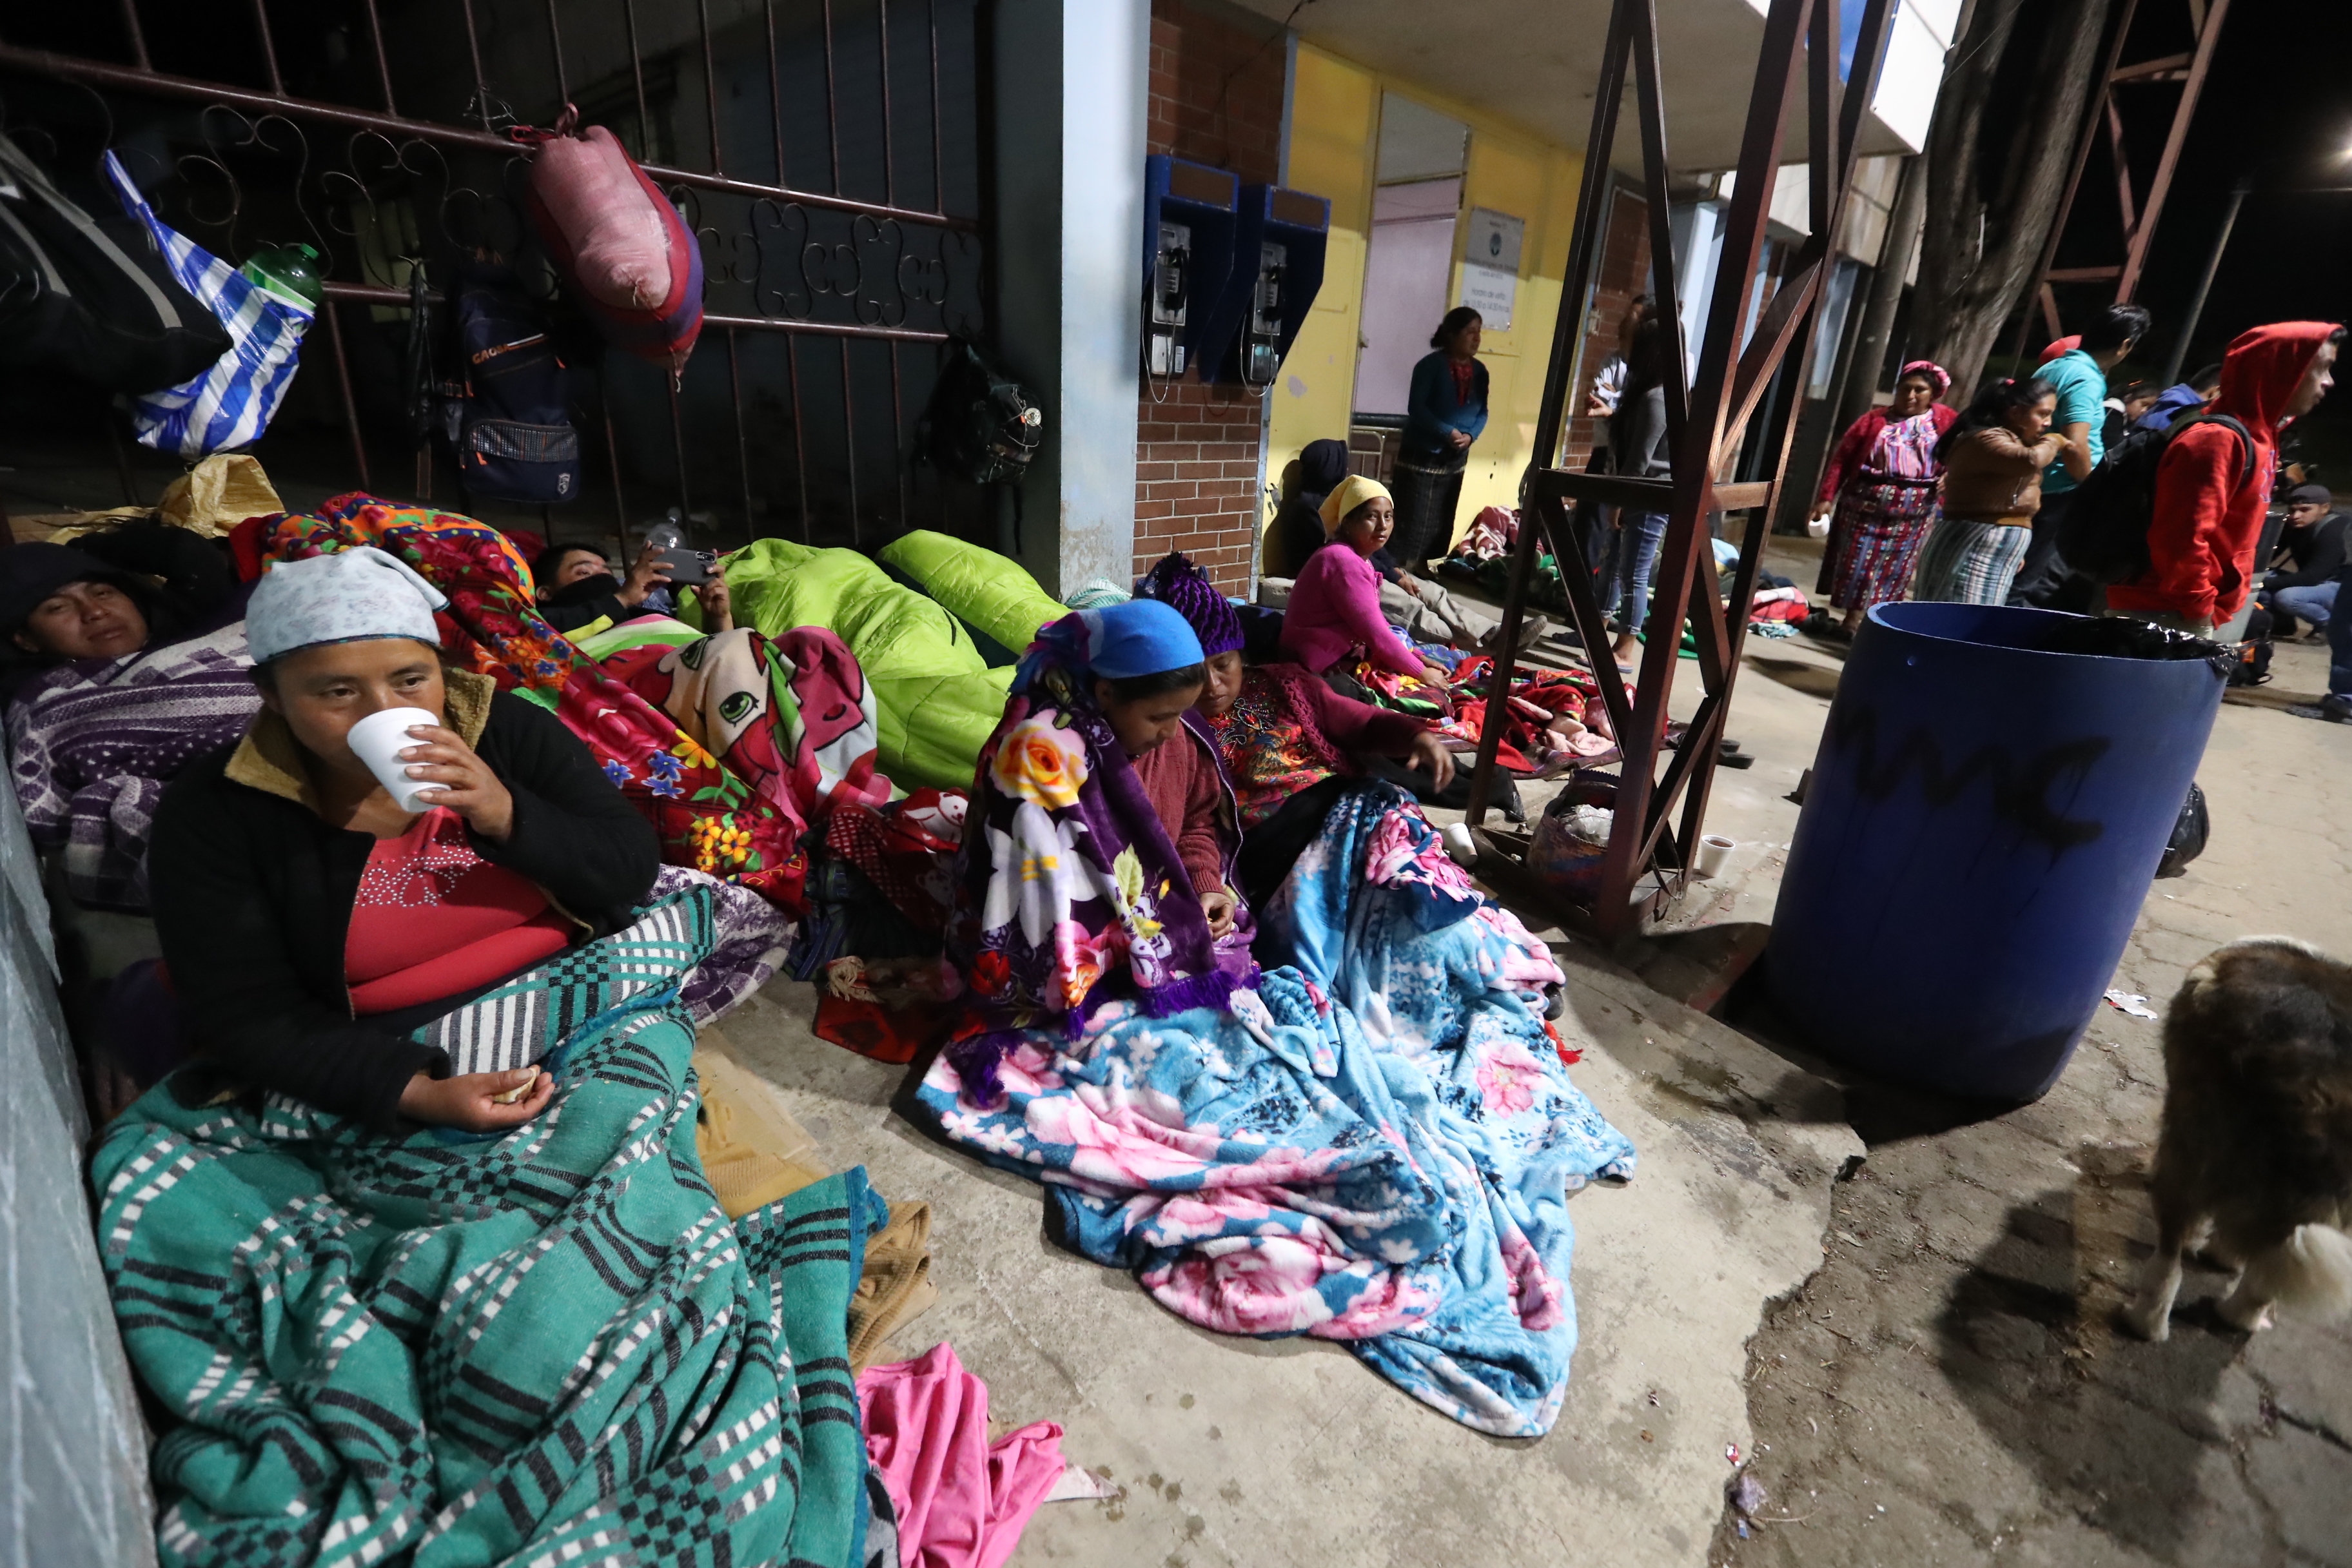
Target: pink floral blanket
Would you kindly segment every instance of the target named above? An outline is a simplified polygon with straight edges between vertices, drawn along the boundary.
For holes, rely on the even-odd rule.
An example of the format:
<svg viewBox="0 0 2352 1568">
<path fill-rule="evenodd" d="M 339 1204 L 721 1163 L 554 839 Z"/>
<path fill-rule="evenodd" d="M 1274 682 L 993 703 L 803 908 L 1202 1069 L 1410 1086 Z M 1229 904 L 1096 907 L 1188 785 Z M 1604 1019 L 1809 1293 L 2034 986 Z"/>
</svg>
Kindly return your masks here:
<svg viewBox="0 0 2352 1568">
<path fill-rule="evenodd" d="M 1071 1245 L 1099 1262 L 1135 1268 L 1155 1299 L 1187 1320 L 1226 1333 L 1334 1338 L 1415 1396 L 1469 1426 L 1500 1436 L 1540 1436 L 1556 1419 L 1576 1335 L 1568 1277 L 1571 1236 L 1565 1197 L 1591 1179 L 1630 1175 L 1634 1151 L 1573 1085 L 1541 1019 L 1539 987 L 1563 979 L 1549 952 L 1509 914 L 1479 897 L 1416 808 L 1392 785 L 1370 782 L 1340 801 L 1265 917 L 1266 936 L 1290 957 L 1233 1006 L 1152 1018 L 1124 1001 L 1103 1007 L 1084 1041 L 1034 1028 L 997 1065 L 1003 1104 L 982 1104 L 944 1054 L 929 1071 L 918 1099 L 942 1135 L 998 1165 L 1041 1179 Z"/>
</svg>

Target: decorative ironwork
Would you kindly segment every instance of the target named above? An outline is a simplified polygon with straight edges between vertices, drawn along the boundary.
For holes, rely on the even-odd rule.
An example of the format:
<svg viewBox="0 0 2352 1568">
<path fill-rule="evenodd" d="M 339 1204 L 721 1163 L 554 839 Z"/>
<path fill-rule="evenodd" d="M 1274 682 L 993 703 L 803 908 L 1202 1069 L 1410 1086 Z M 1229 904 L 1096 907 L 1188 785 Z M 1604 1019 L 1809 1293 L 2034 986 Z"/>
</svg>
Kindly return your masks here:
<svg viewBox="0 0 2352 1568">
<path fill-rule="evenodd" d="M 899 363 L 908 347 L 979 335 L 983 319 L 978 218 L 949 207 L 940 72 L 942 9 L 968 18 L 971 0 L 932 0 L 918 13 L 880 4 L 881 202 L 845 195 L 835 18 L 825 5 L 821 36 L 800 44 L 822 49 L 832 191 L 797 189 L 788 182 L 786 103 L 775 3 L 764 0 L 736 41 L 765 46 L 765 124 L 744 120 L 741 93 L 722 111 L 719 71 L 744 52 L 715 50 L 709 5 L 697 5 L 689 36 L 652 57 L 641 51 L 641 19 L 676 30 L 675 14 L 640 18 L 637 0 L 622 0 L 628 55 L 590 80 L 572 74 L 583 51 L 565 38 L 562 15 L 589 4 L 500 5 L 488 32 L 475 0 L 460 0 L 464 38 L 441 40 L 441 67 L 472 89 L 437 96 L 456 115 L 448 121 L 403 112 L 402 87 L 412 104 L 436 101 L 432 87 L 399 73 L 373 0 L 365 0 L 352 63 L 364 105 L 289 93 L 279 32 L 258 0 L 249 14 L 269 90 L 175 73 L 131 0 L 120 0 L 128 63 L 0 43 L 0 71 L 64 85 L 77 108 L 23 120 L 0 105 L 0 121 L 45 161 L 89 157 L 114 147 L 166 221 L 232 260 L 288 241 L 313 246 L 328 295 L 321 323 L 360 483 L 370 485 L 368 423 L 354 388 L 344 309 L 405 312 L 415 268 L 437 285 L 464 257 L 530 255 L 525 150 L 504 132 L 529 119 L 548 120 L 577 89 L 627 143 L 650 152 L 659 132 L 708 135 L 702 168 L 645 164 L 698 239 L 705 265 L 705 331 L 683 387 L 647 407 L 634 370 L 607 362 L 583 430 L 604 430 L 616 517 L 625 536 L 635 504 L 666 489 L 681 510 L 711 498 L 706 419 L 686 416 L 717 388 L 708 362 L 723 357 L 728 447 L 745 531 L 758 532 L 783 493 L 795 495 L 802 539 L 851 543 L 917 525 L 903 474 L 890 511 L 861 508 L 885 493 L 859 472 L 901 468 L 911 445 L 904 381 L 929 382 L 929 356 L 909 378 Z M 929 37 L 928 95 L 899 94 L 905 125 L 891 120 L 891 50 L 919 25 Z M 929 153 L 930 207 L 902 203 L 901 146 Z M 780 419 L 790 430 L 791 470 L 755 484 L 755 471 L 778 447 L 748 433 Z M 646 88 L 699 76 L 703 103 L 667 97 L 657 117 Z M 774 180 L 751 178 L 736 153 L 749 144 L 773 155 Z M 784 334 L 784 356 L 746 353 L 741 335 Z M 836 339 L 845 347 L 803 364 L 798 338 Z M 826 405 L 844 439 L 814 438 L 809 426 Z M 889 427 L 858 419 L 866 405 L 887 395 Z M 511 91 L 494 79 L 541 79 L 554 91 Z M 520 276 L 554 296 L 551 272 L 526 266 Z M 846 497 L 846 528 L 826 525 L 836 496 Z M 668 447 L 667 476 L 645 471 L 658 447 Z M 430 493 L 430 460 L 420 460 L 417 492 Z M 409 438 L 378 430 L 379 447 Z M 880 355 L 846 351 L 867 339 Z M 977 81 L 956 102 L 977 104 Z"/>
</svg>

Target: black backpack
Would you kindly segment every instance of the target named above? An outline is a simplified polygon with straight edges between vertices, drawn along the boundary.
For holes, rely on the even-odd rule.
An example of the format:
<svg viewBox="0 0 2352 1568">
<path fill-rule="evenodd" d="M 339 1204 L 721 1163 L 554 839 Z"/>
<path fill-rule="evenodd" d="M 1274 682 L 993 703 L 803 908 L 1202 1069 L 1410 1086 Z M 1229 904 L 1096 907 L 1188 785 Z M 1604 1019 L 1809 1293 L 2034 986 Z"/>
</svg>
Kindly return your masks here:
<svg viewBox="0 0 2352 1568">
<path fill-rule="evenodd" d="M 506 268 L 472 266 L 463 271 L 451 308 L 456 376 L 442 382 L 442 430 L 459 468 L 460 482 L 468 496 L 536 506 L 574 500 L 582 490 L 582 444 L 570 418 L 565 371 L 538 306 Z"/>
<path fill-rule="evenodd" d="M 174 279 L 142 223 L 111 206 L 96 217 L 65 195 L 13 141 L 0 135 L 0 364 L 74 376 L 116 393 L 136 395 L 173 386 L 201 374 L 231 349 L 227 335 L 215 318 Z"/>
<path fill-rule="evenodd" d="M 1042 412 L 1020 384 L 984 359 L 969 341 L 950 343 L 918 435 L 918 452 L 945 475 L 977 484 L 996 484 L 1020 479 L 1034 458 L 1042 437 Z"/>
<path fill-rule="evenodd" d="M 2210 840 L 2210 824 L 2207 803 L 2200 788 L 2193 782 L 2155 874 L 2158 879 L 2184 875 L 2187 865 L 2203 853 Z"/>
<path fill-rule="evenodd" d="M 2147 572 L 2152 563 L 2147 539 L 2153 521 L 2157 470 L 2172 440 L 2195 425 L 2209 423 L 2224 426 L 2236 436 L 2241 447 L 2232 491 L 2246 481 L 2255 455 L 2252 436 L 2241 422 L 2226 415 L 2198 413 L 2160 430 L 2135 430 L 2104 454 L 2102 462 L 2079 486 L 2058 530 L 2057 552 L 2070 569 L 2102 584 L 2131 583 Z"/>
</svg>

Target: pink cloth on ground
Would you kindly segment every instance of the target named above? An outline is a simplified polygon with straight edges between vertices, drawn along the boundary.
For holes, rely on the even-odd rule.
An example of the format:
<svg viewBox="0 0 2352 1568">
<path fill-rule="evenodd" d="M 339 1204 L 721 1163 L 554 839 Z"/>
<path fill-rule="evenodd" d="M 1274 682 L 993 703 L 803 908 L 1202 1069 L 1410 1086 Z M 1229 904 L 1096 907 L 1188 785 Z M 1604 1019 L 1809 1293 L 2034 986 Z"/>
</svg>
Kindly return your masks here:
<svg viewBox="0 0 2352 1568">
<path fill-rule="evenodd" d="M 1066 1468 L 1058 1449 L 1063 1429 L 1053 1422 L 1037 1422 L 989 1443 L 987 1386 L 963 1369 L 951 1347 L 944 1342 L 917 1360 L 869 1368 L 857 1378 L 869 1458 L 881 1473 L 897 1515 L 901 1568 L 1000 1568 L 1013 1554 L 1024 1525 Z"/>
</svg>

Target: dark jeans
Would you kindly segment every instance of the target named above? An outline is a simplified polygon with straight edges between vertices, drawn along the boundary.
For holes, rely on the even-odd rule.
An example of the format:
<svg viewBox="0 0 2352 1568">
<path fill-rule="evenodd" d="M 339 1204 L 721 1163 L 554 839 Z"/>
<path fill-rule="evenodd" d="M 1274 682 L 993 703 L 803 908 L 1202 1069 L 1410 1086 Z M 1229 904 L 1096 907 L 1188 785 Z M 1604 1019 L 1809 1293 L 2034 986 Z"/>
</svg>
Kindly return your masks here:
<svg viewBox="0 0 2352 1568">
<path fill-rule="evenodd" d="M 2057 536 L 2077 492 L 2070 489 L 2053 495 L 2045 491 L 2032 525 L 2031 542 L 2005 602 L 2008 605 L 2050 608 L 2088 608 L 2060 602 L 2073 596 L 2068 581 L 2074 574 L 2058 553 Z"/>
<path fill-rule="evenodd" d="M 2331 615 L 2327 626 L 2330 665 L 2328 689 L 2330 695 L 2352 700 L 2352 613 Z"/>
</svg>

